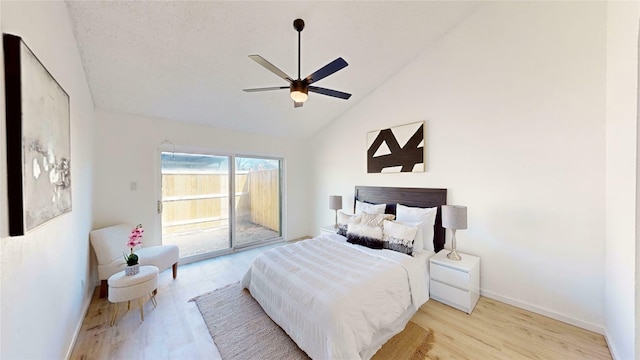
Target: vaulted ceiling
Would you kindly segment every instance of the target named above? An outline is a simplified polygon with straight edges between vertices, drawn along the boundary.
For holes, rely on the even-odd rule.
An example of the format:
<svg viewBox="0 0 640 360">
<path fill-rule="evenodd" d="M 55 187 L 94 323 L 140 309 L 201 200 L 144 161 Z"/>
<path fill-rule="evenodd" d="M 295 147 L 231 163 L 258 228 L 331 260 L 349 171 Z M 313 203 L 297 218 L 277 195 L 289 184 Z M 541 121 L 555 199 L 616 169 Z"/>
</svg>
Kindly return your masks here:
<svg viewBox="0 0 640 360">
<path fill-rule="evenodd" d="M 170 2 L 67 1 L 82 60 L 96 107 L 127 113 L 209 125 L 227 129 L 296 138 L 307 138 L 344 113 L 408 64 L 414 58 L 481 6 L 479 2 L 436 1 L 316 2 L 228 1 Z M 289 85 L 286 81 L 278 77 L 250 59 L 248 55 L 259 54 L 293 78 L 297 77 L 297 34 L 292 25 L 295 18 L 301 18 L 307 23 L 302 33 L 301 74 L 303 78 L 338 57 L 343 57 L 350 65 L 313 85 L 354 94 L 348 101 L 312 93 L 302 108 L 295 108 L 287 90 L 247 93 L 241 89 Z"/>
</svg>

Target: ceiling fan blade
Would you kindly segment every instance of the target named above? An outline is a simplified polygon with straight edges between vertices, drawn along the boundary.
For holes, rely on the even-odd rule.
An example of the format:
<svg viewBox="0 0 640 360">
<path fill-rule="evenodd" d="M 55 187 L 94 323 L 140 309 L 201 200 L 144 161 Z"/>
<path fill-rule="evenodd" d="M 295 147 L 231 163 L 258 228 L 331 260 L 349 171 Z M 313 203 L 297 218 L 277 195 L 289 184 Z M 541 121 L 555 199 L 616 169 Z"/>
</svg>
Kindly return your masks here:
<svg viewBox="0 0 640 360">
<path fill-rule="evenodd" d="M 308 76 L 305 80 L 306 80 L 307 84 L 310 84 L 328 76 L 342 69 L 349 64 L 342 58 L 340 57 Z"/>
<path fill-rule="evenodd" d="M 294 100 L 294 108 L 302 107 L 303 106 L 303 102 L 295 102 Z"/>
<path fill-rule="evenodd" d="M 288 75 L 278 68 L 265 59 L 259 55 L 249 55 L 250 58 L 278 76 L 286 80 L 290 83 L 293 81 Z"/>
<path fill-rule="evenodd" d="M 319 87 L 313 86 L 309 86 L 308 91 L 339 98 L 347 100 L 351 97 L 351 94 L 334 90 Z"/>
<path fill-rule="evenodd" d="M 284 89 L 288 89 L 291 87 L 287 86 L 281 86 L 279 87 L 273 87 L 257 88 L 247 89 L 243 89 L 243 91 L 248 92 L 252 92 L 267 91 Z"/>
</svg>

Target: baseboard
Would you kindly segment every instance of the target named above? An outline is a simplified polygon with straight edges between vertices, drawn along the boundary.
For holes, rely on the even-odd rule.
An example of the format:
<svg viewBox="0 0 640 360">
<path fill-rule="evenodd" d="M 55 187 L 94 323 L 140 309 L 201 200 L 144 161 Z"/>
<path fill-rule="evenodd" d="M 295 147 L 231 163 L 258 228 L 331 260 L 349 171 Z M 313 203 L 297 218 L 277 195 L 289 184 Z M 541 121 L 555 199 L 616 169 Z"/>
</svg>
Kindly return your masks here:
<svg viewBox="0 0 640 360">
<path fill-rule="evenodd" d="M 84 299 L 82 315 L 77 325 L 73 336 L 66 353 L 65 358 L 67 360 L 69 360 L 71 356 L 79 335 L 81 331 L 83 322 L 87 315 L 95 289 L 95 287 L 90 287 L 91 291 L 86 294 Z M 89 289 L 86 290 L 89 291 Z"/>
<path fill-rule="evenodd" d="M 526 302 L 497 294 L 490 291 L 481 290 L 481 295 L 495 300 L 527 310 L 544 316 L 588 330 L 605 336 L 605 330 L 603 326 L 580 320 L 534 305 Z"/>
<path fill-rule="evenodd" d="M 611 355 L 613 360 L 616 360 L 621 359 L 618 355 L 618 354 L 615 347 L 614 342 L 610 340 L 610 337 L 608 332 L 605 327 L 605 332 L 604 336 Z"/>
</svg>

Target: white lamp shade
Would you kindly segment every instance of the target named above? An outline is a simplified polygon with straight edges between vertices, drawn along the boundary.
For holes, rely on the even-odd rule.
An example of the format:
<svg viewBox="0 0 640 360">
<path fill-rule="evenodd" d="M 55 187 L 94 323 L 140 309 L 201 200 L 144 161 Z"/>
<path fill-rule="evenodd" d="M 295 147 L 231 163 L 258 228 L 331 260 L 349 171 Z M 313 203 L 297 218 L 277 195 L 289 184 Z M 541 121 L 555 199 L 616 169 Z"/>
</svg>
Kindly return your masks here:
<svg viewBox="0 0 640 360">
<path fill-rule="evenodd" d="M 442 205 L 442 227 L 450 229 L 467 229 L 467 207 L 463 206 L 455 205 Z"/>
<path fill-rule="evenodd" d="M 342 196 L 330 196 L 330 209 L 334 210 L 338 210 L 342 209 Z"/>
</svg>

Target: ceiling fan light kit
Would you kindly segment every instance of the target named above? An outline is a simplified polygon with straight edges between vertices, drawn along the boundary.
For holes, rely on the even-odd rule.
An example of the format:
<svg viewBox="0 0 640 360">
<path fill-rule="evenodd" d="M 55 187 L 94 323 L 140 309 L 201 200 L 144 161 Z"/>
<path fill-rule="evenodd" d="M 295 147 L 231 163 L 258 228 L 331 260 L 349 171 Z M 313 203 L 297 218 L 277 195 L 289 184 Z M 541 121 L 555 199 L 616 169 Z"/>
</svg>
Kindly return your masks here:
<svg viewBox="0 0 640 360">
<path fill-rule="evenodd" d="M 289 82 L 290 86 L 285 86 L 261 88 L 244 89 L 245 92 L 253 92 L 286 89 L 290 89 L 290 94 L 291 98 L 294 102 L 294 107 L 302 107 L 303 103 L 307 100 L 309 91 L 324 95 L 338 98 L 346 100 L 350 98 L 351 94 L 339 91 L 309 85 L 332 74 L 349 65 L 346 61 L 340 57 L 303 79 L 300 76 L 300 52 L 301 32 L 304 28 L 304 21 L 301 19 L 296 19 L 293 23 L 294 28 L 298 33 L 298 78 L 294 80 L 281 70 L 259 55 L 249 55 L 250 58 L 281 78 Z"/>
<path fill-rule="evenodd" d="M 300 103 L 305 102 L 308 98 L 308 86 L 304 86 L 306 85 L 300 80 L 294 80 L 291 85 L 290 90 L 290 95 L 294 102 L 296 102 Z"/>
</svg>

